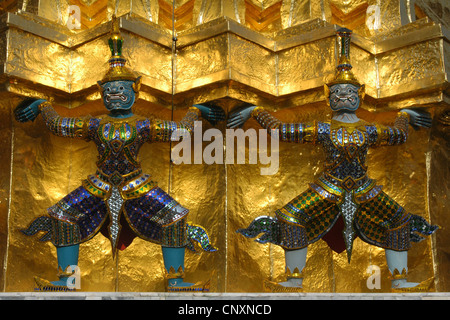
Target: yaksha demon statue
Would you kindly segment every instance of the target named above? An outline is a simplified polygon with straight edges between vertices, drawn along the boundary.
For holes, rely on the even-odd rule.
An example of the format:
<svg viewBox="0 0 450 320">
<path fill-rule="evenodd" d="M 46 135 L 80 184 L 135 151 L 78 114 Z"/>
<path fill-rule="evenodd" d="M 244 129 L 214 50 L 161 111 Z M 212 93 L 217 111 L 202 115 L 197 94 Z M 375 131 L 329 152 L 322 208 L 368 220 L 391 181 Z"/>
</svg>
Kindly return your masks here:
<svg viewBox="0 0 450 320">
<path fill-rule="evenodd" d="M 36 218 L 23 233 L 33 235 L 40 231 L 45 231 L 42 241 L 50 241 L 56 246 L 58 262 L 59 280 L 51 282 L 40 278 L 35 278 L 38 290 L 66 291 L 74 285 L 68 282 L 72 275 L 67 268 L 78 264 L 79 244 L 89 240 L 100 231 L 111 240 L 113 257 L 118 249 L 124 250 L 136 236 L 161 245 L 166 273 L 167 291 L 209 291 L 209 282 L 189 283 L 184 281 L 184 256 L 186 247 L 194 251 L 197 245 L 209 253 L 217 250 L 212 246 L 206 232 L 202 227 L 188 223 L 186 219 L 189 211 L 158 187 L 148 174 L 143 173 L 138 155 L 141 146 L 147 142 L 168 142 L 175 130 L 193 131 L 194 122 L 201 116 L 211 122 L 224 119 L 224 112 L 220 109 L 198 105 L 189 109 L 186 115 L 179 123 L 154 119 L 149 119 L 133 114 L 132 107 L 137 97 L 141 80 L 125 66 L 126 61 L 122 55 L 123 40 L 119 32 L 118 20 L 113 16 L 113 27 L 109 43 L 112 55 L 109 61 L 109 69 L 102 81 L 97 82 L 105 106 L 109 114 L 98 117 L 68 118 L 59 116 L 50 103 L 44 100 L 25 100 L 15 110 L 16 119 L 21 122 L 31 121 L 41 114 L 48 129 L 57 136 L 82 139 L 95 142 L 98 152 L 97 171 L 82 182 L 82 185 L 48 209 L 48 215 Z"/>
<path fill-rule="evenodd" d="M 234 113 L 229 117 L 228 126 L 233 127 L 240 126 L 251 117 L 255 118 L 259 124 L 273 134 L 277 132 L 281 141 L 300 143 L 311 143 L 321 145 L 324 151 L 326 159 L 323 172 L 316 181 L 310 184 L 309 188 L 280 209 L 276 210 L 275 217 L 265 216 L 258 217 L 245 229 L 238 229 L 239 233 L 250 238 L 264 234 L 256 240 L 261 243 L 273 243 L 285 249 L 286 275 L 287 281 L 278 283 L 266 281 L 265 288 L 275 292 L 292 292 L 301 291 L 303 278 L 302 271 L 305 266 L 308 245 L 320 239 L 325 240 L 332 249 L 338 252 L 346 251 L 350 263 L 353 242 L 357 236 L 369 244 L 384 248 L 389 269 L 392 275 L 392 291 L 425 291 L 431 283 L 430 279 L 420 283 L 408 282 L 406 278 L 407 270 L 407 252 L 412 242 L 416 242 L 433 233 L 438 228 L 428 224 L 424 218 L 410 213 L 383 192 L 382 187 L 367 176 L 366 157 L 370 147 L 399 145 L 406 142 L 408 131 L 408 123 L 414 126 L 431 127 L 431 116 L 423 111 L 404 109 L 399 112 L 394 125 L 390 127 L 368 123 L 358 118 L 355 113 L 364 95 L 364 85 L 360 84 L 352 73 L 349 54 L 351 31 L 341 28 L 338 32 L 342 47 L 340 60 L 335 78 L 325 85 L 325 92 L 333 115 L 331 121 L 307 123 L 283 123 L 260 107 L 250 106 Z"/>
</svg>

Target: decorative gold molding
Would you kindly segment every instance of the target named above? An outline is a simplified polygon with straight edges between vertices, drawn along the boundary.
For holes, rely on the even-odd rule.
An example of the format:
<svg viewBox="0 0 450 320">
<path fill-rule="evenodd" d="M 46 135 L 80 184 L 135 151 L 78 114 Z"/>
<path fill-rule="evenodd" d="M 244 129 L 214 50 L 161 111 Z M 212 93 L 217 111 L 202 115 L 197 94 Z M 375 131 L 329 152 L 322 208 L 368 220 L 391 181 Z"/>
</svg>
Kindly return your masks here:
<svg viewBox="0 0 450 320">
<path fill-rule="evenodd" d="M 265 31 L 273 24 L 277 22 L 281 22 L 281 13 L 282 1 L 279 1 L 264 9 L 259 8 L 249 0 L 244 0 L 245 10 L 245 20 L 248 25 L 253 29 L 259 32 Z"/>
<path fill-rule="evenodd" d="M 170 30 L 175 27 L 176 30 L 182 30 L 191 27 L 193 18 L 193 12 L 195 0 L 190 0 L 178 7 L 174 9 L 172 4 L 170 4 L 164 0 L 158 0 L 159 10 L 159 23 Z M 173 19 L 175 24 L 173 26 Z"/>
<path fill-rule="evenodd" d="M 293 99 L 303 103 L 313 103 L 306 98 L 310 91 L 320 90 L 326 78 L 333 73 L 337 58 L 335 52 L 335 32 L 338 27 L 319 19 L 314 19 L 270 35 L 266 35 L 250 29 L 228 17 L 221 17 L 196 27 L 179 32 L 177 44 L 175 94 L 179 96 L 200 88 L 214 85 L 240 87 L 241 93 L 251 91 L 268 99 L 273 102 L 285 99 Z M 96 79 L 106 70 L 107 53 L 106 37 L 110 29 L 110 21 L 80 32 L 74 33 L 56 23 L 29 13 L 12 14 L 7 13 L 0 16 L 0 29 L 6 41 L 3 79 L 9 83 L 7 89 L 20 95 L 27 91 L 20 88 L 42 86 L 44 92 L 74 100 L 98 99 L 95 88 Z M 447 92 L 449 65 L 444 60 L 449 41 L 449 32 L 443 26 L 433 23 L 426 18 L 397 29 L 391 36 L 385 35 L 369 39 L 355 33 L 352 42 L 352 59 L 356 76 L 366 85 L 366 92 L 372 102 L 395 105 L 391 102 L 431 92 Z M 127 37 L 124 53 L 129 56 L 130 67 L 143 76 L 142 98 L 149 101 L 170 101 L 172 92 L 171 76 L 172 36 L 170 32 L 159 25 L 129 14 L 119 18 L 121 29 Z M 13 53 L 19 48 L 21 42 L 38 49 L 50 63 L 45 64 L 36 57 L 36 63 L 25 67 L 25 57 Z M 396 68 L 390 67 L 397 63 Z"/>
<path fill-rule="evenodd" d="M 330 2 L 330 6 L 332 17 L 331 23 L 340 25 L 347 28 L 352 30 L 358 27 L 366 22 L 366 12 L 369 5 L 367 1 L 362 3 L 355 8 L 348 12 L 344 12 L 339 6 Z"/>
<path fill-rule="evenodd" d="M 95 0 L 89 4 L 84 1 L 80 0 L 70 0 L 68 5 L 75 5 L 79 7 L 81 16 L 80 23 L 82 29 L 88 29 L 100 24 L 106 20 L 107 16 L 107 12 L 108 0 Z"/>
</svg>

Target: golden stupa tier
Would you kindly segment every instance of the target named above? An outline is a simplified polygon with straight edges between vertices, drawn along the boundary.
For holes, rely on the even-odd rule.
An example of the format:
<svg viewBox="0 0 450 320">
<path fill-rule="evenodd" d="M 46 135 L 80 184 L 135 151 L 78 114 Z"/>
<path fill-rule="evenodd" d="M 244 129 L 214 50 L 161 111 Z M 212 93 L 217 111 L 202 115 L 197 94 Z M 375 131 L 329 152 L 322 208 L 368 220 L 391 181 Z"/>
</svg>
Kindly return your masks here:
<svg viewBox="0 0 450 320">
<path fill-rule="evenodd" d="M 25 94 L 23 81 L 44 86 L 53 97 L 72 100 L 72 107 L 89 100 L 98 100 L 95 83 L 101 77 L 107 63 L 108 50 L 107 39 L 110 26 L 108 19 L 115 13 L 121 16 L 120 21 L 125 40 L 128 66 L 143 76 L 143 93 L 140 98 L 165 104 L 174 92 L 177 102 L 188 104 L 227 96 L 263 105 L 278 101 L 279 108 L 316 102 L 324 99 L 321 88 L 327 76 L 332 75 L 337 61 L 336 22 L 353 28 L 352 62 L 355 75 L 366 87 L 366 93 L 376 105 L 383 102 L 394 108 L 411 104 L 438 103 L 444 100 L 443 93 L 447 83 L 448 66 L 444 60 L 448 47 L 447 29 L 423 14 L 423 18 L 402 26 L 401 1 L 381 5 L 370 11 L 371 1 L 353 1 L 349 4 L 342 4 L 338 1 L 264 1 L 264 8 L 257 0 L 177 1 L 174 11 L 170 1 L 114 1 L 48 0 L 37 3 L 16 1 L 24 10 L 2 15 L 4 75 L 12 80 L 8 91 Z M 73 23 L 76 12 L 69 16 L 69 6 L 79 8 L 80 25 Z M 176 52 L 173 51 L 172 24 L 175 20 Z M 197 94 L 198 90 L 212 92 L 208 97 Z M 379 12 L 381 21 L 376 29 L 376 8 Z M 29 96 L 37 94 L 30 88 Z"/>
<path fill-rule="evenodd" d="M 435 277 L 434 290 L 449 291 L 450 241 L 448 142 L 450 117 L 449 106 L 450 34 L 447 2 L 394 0 L 390 1 L 284 0 L 187 0 L 179 1 L 157 0 L 0 0 L 0 62 L 2 67 L 0 97 L 0 268 L 0 291 L 33 291 L 33 276 L 54 280 L 57 272 L 55 247 L 26 237 L 18 231 L 73 189 L 89 174 L 95 172 L 96 153 L 94 145 L 53 136 L 45 130 L 41 116 L 31 123 L 16 123 L 11 111 L 25 96 L 52 99 L 56 110 L 63 116 L 97 115 L 105 112 L 95 83 L 104 76 L 110 55 L 107 41 L 113 14 L 118 17 L 124 43 L 123 52 L 128 67 L 143 78 L 135 113 L 180 121 L 191 104 L 213 101 L 228 111 L 245 103 L 254 103 L 275 112 L 279 120 L 293 122 L 325 120 L 331 116 L 322 90 L 327 78 L 334 75 L 340 52 L 335 30 L 342 26 L 353 30 L 351 52 L 352 70 L 360 82 L 366 84 L 366 96 L 360 118 L 385 124 L 393 122 L 397 109 L 414 106 L 427 108 L 433 115 L 433 129 L 410 130 L 408 143 L 398 147 L 373 149 L 368 156 L 369 173 L 397 201 L 407 209 L 442 227 L 434 236 L 418 244 L 409 253 L 410 282 Z M 280 142 L 278 173 L 270 176 L 259 175 L 262 164 L 173 164 L 170 160 L 171 144 L 150 144 L 141 149 L 143 170 L 152 174 L 152 179 L 190 211 L 189 221 L 205 226 L 219 252 L 209 255 L 186 255 L 186 279 L 211 279 L 212 292 L 261 292 L 266 279 L 274 281 L 284 274 L 284 253 L 275 245 L 260 245 L 237 234 L 236 230 L 245 226 L 257 216 L 270 215 L 304 190 L 323 168 L 324 160 L 319 148 Z M 113 261 L 108 239 L 100 235 L 80 246 L 81 291 L 164 291 L 162 254 L 159 246 L 137 239 Z M 390 282 L 383 251 L 356 238 L 350 266 L 345 255 L 332 252 L 322 240 L 309 246 L 304 285 L 306 292 L 390 292 Z M 368 285 L 372 270 L 381 270 L 381 289 Z M 259 128 L 252 119 L 243 128 Z M 221 121 L 217 127 L 225 135 L 226 123 Z M 224 147 L 226 153 L 237 152 L 229 146 Z M 204 122 L 203 131 L 212 126 Z"/>
</svg>

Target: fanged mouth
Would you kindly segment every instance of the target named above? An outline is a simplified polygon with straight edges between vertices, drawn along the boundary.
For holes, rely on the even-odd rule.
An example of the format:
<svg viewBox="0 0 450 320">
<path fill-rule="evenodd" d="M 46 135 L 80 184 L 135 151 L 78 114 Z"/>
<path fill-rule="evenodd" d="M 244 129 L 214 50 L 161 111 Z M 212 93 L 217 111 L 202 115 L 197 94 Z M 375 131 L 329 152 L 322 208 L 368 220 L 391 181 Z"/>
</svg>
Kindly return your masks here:
<svg viewBox="0 0 450 320">
<path fill-rule="evenodd" d="M 122 100 L 120 101 L 126 102 L 128 99 L 128 97 L 120 93 L 118 94 L 106 94 L 105 99 L 105 101 L 109 103 L 112 100 Z"/>
<path fill-rule="evenodd" d="M 351 106 L 355 106 L 357 103 L 357 99 L 354 97 L 336 97 L 332 100 L 336 106 L 339 102 L 344 103 L 348 101 L 349 102 Z"/>
<path fill-rule="evenodd" d="M 346 101 L 347 100 L 353 103 L 355 100 L 355 98 L 353 97 L 335 97 L 334 100 L 334 102 L 342 101 Z"/>
</svg>

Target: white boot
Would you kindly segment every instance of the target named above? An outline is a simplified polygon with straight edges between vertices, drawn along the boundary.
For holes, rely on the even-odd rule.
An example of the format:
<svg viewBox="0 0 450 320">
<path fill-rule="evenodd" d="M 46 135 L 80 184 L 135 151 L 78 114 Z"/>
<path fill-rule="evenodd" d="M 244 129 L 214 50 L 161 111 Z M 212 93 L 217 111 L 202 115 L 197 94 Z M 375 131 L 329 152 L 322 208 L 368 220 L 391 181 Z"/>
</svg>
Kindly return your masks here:
<svg viewBox="0 0 450 320">
<path fill-rule="evenodd" d="M 385 252 L 387 264 L 390 272 L 392 276 L 391 284 L 391 288 L 395 293 L 395 291 L 402 292 L 418 292 L 429 291 L 433 281 L 433 277 L 420 283 L 414 282 L 408 282 L 406 278 L 408 273 L 407 262 L 407 251 L 397 251 L 386 249 Z"/>
<path fill-rule="evenodd" d="M 287 279 L 286 281 L 277 283 L 269 281 L 265 281 L 265 289 L 270 292 L 302 292 L 302 287 L 303 277 L 302 272 L 306 263 L 307 249 L 306 247 L 302 249 L 292 250 L 285 250 L 285 264 L 286 262 L 285 272 Z"/>
<path fill-rule="evenodd" d="M 285 272 L 287 277 L 287 281 L 278 283 L 280 285 L 287 287 L 293 287 L 302 288 L 303 277 L 302 272 L 306 264 L 307 251 L 307 247 L 302 249 L 292 250 L 285 250 Z"/>
</svg>

